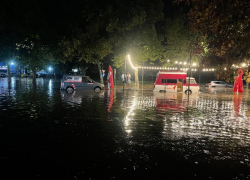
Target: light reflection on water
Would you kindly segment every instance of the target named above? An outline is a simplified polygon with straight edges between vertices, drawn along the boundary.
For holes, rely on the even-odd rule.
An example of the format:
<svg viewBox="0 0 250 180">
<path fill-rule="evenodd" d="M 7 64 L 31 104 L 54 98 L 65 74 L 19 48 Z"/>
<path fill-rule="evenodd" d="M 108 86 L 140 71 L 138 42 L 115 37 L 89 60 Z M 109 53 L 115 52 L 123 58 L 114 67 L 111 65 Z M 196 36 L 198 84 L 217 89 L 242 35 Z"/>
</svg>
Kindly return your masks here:
<svg viewBox="0 0 250 180">
<path fill-rule="evenodd" d="M 140 170 L 145 173 L 150 169 L 154 172 L 165 172 L 164 168 L 169 168 L 182 166 L 190 170 L 190 176 L 209 177 L 217 177 L 215 166 L 220 166 L 223 170 L 222 174 L 231 178 L 239 177 L 243 179 L 248 176 L 250 159 L 250 122 L 250 101 L 248 90 L 240 94 L 234 94 L 231 90 L 215 91 L 204 91 L 198 94 L 192 94 L 188 97 L 185 93 L 154 93 L 150 90 L 128 90 L 124 92 L 120 89 L 106 90 L 99 93 L 92 91 L 75 91 L 72 95 L 59 90 L 60 80 L 38 79 L 37 84 L 37 91 L 32 90 L 32 82 L 27 78 L 11 84 L 11 88 L 7 88 L 6 80 L 0 79 L 0 127 L 3 127 L 0 136 L 6 138 L 7 128 L 21 132 L 19 126 L 27 130 L 30 126 L 40 132 L 37 136 L 41 139 L 45 138 L 44 144 L 50 142 L 58 145 L 57 141 L 64 142 L 66 138 L 72 144 L 73 150 L 67 150 L 76 156 L 74 160 L 79 161 L 74 167 L 86 172 L 101 163 L 101 166 L 109 167 L 110 176 L 119 177 L 114 171 L 126 173 L 124 169 Z M 202 176 L 200 170 L 205 167 L 208 171 L 206 175 Z M 14 147 L 10 146 L 4 151 L 0 151 L 2 157 L 9 149 Z M 63 153 L 57 146 L 53 147 L 58 152 Z M 81 154 L 86 154 L 93 157 L 89 159 Z M 87 178 L 92 178 L 93 174 L 89 173 Z M 51 134 L 49 138 L 45 139 L 46 134 Z M 37 146 L 44 150 L 42 145 Z M 97 156 L 101 152 L 105 154 Z M 238 167 L 243 167 L 240 171 Z M 18 127 L 13 126 L 17 123 Z M 78 148 L 82 150 L 77 152 Z"/>
</svg>

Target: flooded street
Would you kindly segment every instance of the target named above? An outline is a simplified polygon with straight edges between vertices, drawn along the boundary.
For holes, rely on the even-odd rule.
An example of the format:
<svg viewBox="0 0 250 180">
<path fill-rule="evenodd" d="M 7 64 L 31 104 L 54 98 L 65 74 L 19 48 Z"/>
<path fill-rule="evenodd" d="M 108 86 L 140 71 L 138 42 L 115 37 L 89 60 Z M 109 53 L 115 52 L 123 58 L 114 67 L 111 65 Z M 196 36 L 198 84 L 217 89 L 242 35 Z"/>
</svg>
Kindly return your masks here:
<svg viewBox="0 0 250 180">
<path fill-rule="evenodd" d="M 180 93 L 153 93 L 151 86 L 145 86 L 143 90 L 123 90 L 121 85 L 112 90 L 107 90 L 97 93 L 90 91 L 75 91 L 72 95 L 60 90 L 60 79 L 37 79 L 37 90 L 32 89 L 32 79 L 18 79 L 12 78 L 12 83 L 8 85 L 7 78 L 0 78 L 0 151 L 1 179 L 58 179 L 73 180 L 86 179 L 90 180 L 103 179 L 186 179 L 250 179 L 250 92 L 245 89 L 243 94 L 234 94 L 232 88 L 222 89 L 211 89 L 202 87 L 201 93 L 188 95 Z"/>
</svg>

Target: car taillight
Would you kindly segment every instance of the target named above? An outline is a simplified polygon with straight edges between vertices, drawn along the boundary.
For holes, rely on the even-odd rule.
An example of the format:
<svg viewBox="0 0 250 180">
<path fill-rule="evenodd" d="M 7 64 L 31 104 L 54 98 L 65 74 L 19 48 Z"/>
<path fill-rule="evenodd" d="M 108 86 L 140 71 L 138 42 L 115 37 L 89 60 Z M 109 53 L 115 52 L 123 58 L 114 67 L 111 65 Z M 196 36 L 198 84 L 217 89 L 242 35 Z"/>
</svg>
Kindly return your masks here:
<svg viewBox="0 0 250 180">
<path fill-rule="evenodd" d="M 211 83 L 208 84 L 211 85 Z"/>
</svg>

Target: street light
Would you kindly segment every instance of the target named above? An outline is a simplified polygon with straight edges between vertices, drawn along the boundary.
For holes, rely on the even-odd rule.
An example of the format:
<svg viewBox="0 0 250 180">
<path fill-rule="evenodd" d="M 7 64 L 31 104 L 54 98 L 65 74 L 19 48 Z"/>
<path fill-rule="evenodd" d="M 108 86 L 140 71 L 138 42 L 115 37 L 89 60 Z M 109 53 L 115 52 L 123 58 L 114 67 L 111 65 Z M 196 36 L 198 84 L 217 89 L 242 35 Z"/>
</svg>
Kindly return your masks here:
<svg viewBox="0 0 250 180">
<path fill-rule="evenodd" d="M 16 73 L 15 64 L 15 62 L 11 61 L 10 64 L 10 73 Z"/>
<path fill-rule="evenodd" d="M 52 70 L 53 70 L 51 66 L 48 67 L 49 75 L 51 75 Z"/>
<path fill-rule="evenodd" d="M 138 67 L 134 67 L 131 61 L 130 56 L 131 55 L 128 55 L 128 59 L 130 63 L 130 64 L 134 70 L 135 69 Z"/>
</svg>

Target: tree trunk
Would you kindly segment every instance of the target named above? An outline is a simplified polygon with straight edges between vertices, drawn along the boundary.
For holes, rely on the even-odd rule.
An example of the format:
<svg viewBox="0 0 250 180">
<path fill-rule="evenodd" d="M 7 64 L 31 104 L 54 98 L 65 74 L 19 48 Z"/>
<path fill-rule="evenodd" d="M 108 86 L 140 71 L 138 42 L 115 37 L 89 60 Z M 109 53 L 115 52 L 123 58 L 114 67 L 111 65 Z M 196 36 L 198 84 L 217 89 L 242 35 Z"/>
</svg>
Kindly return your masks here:
<svg viewBox="0 0 250 180">
<path fill-rule="evenodd" d="M 7 68 L 8 78 L 8 89 L 11 89 L 11 77 L 10 66 L 11 65 L 7 64 Z"/>
<path fill-rule="evenodd" d="M 135 71 L 135 89 L 139 89 L 139 83 L 138 72 L 138 68 L 136 68 Z"/>
<path fill-rule="evenodd" d="M 32 76 L 33 89 L 36 89 L 37 86 L 36 81 L 36 70 L 34 69 L 32 69 L 33 77 Z"/>
<path fill-rule="evenodd" d="M 100 79 L 100 83 L 104 84 L 103 79 L 101 65 L 100 64 L 102 63 L 98 62 L 97 62 L 99 73 Z"/>
</svg>

